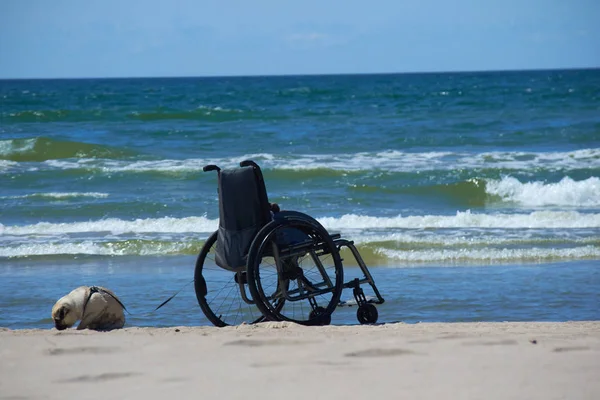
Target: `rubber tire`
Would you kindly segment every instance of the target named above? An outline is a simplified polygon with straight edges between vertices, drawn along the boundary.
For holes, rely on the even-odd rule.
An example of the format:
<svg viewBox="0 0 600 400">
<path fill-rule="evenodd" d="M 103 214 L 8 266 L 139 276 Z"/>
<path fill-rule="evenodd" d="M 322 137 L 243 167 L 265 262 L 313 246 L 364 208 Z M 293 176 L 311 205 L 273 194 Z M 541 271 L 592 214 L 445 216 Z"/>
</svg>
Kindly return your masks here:
<svg viewBox="0 0 600 400">
<path fill-rule="evenodd" d="M 251 244 L 248 257 L 247 268 L 248 285 L 253 299 L 256 299 L 256 305 L 269 321 L 289 321 L 304 325 L 321 325 L 329 318 L 337 306 L 343 289 L 343 268 L 339 252 L 326 230 L 312 218 L 297 212 L 282 212 L 283 216 L 271 221 L 260 230 Z M 320 240 L 324 242 L 331 254 L 335 270 L 335 282 L 331 292 L 332 296 L 322 315 L 313 314 L 304 319 L 293 318 L 285 315 L 280 306 L 278 311 L 270 303 L 265 295 L 260 282 L 260 273 L 258 272 L 266 246 L 272 246 L 270 239 L 276 235 L 276 231 L 285 228 L 295 228 L 318 235 Z M 286 300 L 286 304 L 290 304 L 290 300 Z"/>
<path fill-rule="evenodd" d="M 207 283 L 202 273 L 205 260 L 211 249 L 215 244 L 217 240 L 217 232 L 214 232 L 206 241 L 197 258 L 194 275 L 194 285 L 196 297 L 199 305 L 207 319 L 214 325 L 218 327 L 223 327 L 233 325 L 214 312 L 206 298 L 207 288 Z M 261 315 L 249 323 L 255 323 L 264 321 L 265 319 L 264 315 Z M 235 279 L 235 273 L 231 271 L 232 279 Z"/>
<path fill-rule="evenodd" d="M 309 319 L 316 319 L 318 316 L 321 320 L 316 324 L 324 326 L 330 324 L 332 319 L 331 314 L 327 315 L 325 315 L 325 308 L 319 306 L 312 310 L 309 315 Z"/>
<path fill-rule="evenodd" d="M 377 322 L 378 316 L 378 311 L 376 306 L 369 303 L 367 303 L 360 306 L 357 310 L 357 318 L 360 324 L 373 324 Z"/>
</svg>

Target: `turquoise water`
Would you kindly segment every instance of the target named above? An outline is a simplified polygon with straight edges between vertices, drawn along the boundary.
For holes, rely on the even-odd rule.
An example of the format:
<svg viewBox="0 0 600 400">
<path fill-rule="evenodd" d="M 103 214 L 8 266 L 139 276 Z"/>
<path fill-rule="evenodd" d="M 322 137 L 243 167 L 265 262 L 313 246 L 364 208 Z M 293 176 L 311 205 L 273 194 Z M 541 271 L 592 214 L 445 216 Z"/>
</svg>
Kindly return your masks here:
<svg viewBox="0 0 600 400">
<path fill-rule="evenodd" d="M 284 208 L 306 212 L 321 221 L 326 228 L 356 242 L 387 301 L 380 311 L 380 321 L 459 320 L 556 320 L 600 318 L 600 279 L 597 272 L 600 255 L 600 70 L 518 72 L 216 78 L 54 80 L 0 80 L 0 294 L 0 327 L 50 327 L 49 312 L 53 301 L 79 284 L 104 284 L 126 299 L 132 312 L 152 308 L 193 278 L 194 257 L 219 223 L 215 174 L 201 172 L 206 163 L 229 167 L 250 158 L 262 166 L 270 198 Z M 207 324 L 196 304 L 191 284 L 154 317 L 130 317 L 130 325 Z M 351 311 L 339 309 L 335 323 L 356 323 Z"/>
</svg>

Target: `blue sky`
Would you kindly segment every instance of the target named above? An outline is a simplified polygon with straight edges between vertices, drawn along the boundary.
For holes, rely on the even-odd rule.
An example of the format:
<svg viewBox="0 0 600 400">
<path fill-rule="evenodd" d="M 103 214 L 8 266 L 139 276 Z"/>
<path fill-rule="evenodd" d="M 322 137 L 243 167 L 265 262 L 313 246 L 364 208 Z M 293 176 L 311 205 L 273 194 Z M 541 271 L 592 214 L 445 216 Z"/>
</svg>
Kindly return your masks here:
<svg viewBox="0 0 600 400">
<path fill-rule="evenodd" d="M 217 0 L 0 0 L 0 78 L 63 77 L 200 76 L 450 71 L 600 67 L 600 0 L 316 0 Z"/>
</svg>

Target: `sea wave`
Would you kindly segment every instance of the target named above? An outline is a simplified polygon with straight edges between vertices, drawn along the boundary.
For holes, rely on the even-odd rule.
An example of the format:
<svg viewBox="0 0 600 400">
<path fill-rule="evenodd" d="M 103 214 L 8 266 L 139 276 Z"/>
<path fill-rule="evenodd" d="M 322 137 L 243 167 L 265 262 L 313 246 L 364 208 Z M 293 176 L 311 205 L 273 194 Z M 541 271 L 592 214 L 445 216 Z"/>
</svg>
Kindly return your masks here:
<svg viewBox="0 0 600 400">
<path fill-rule="evenodd" d="M 507 175 L 501 179 L 490 179 L 474 178 L 454 183 L 423 186 L 414 186 L 406 188 L 398 188 L 394 190 L 400 194 L 413 194 L 429 196 L 440 196 L 455 201 L 459 204 L 471 207 L 497 203 L 515 203 L 521 206 L 530 207 L 557 206 L 578 207 L 600 207 L 600 178 L 592 177 L 582 180 L 576 181 L 566 175 L 559 182 L 553 183 L 541 181 L 522 182 L 518 179 Z M 375 191 L 386 191 L 385 188 L 370 186 Z M 355 190 L 363 191 L 368 190 L 363 187 L 356 187 Z"/>
<path fill-rule="evenodd" d="M 275 169 L 307 170 L 324 168 L 345 171 L 376 170 L 398 172 L 429 171 L 436 170 L 453 170 L 465 168 L 474 169 L 499 169 L 524 171 L 535 168 L 543 168 L 549 170 L 600 168 L 600 149 L 583 149 L 569 152 L 483 152 L 479 153 L 446 151 L 442 152 L 408 152 L 393 150 L 377 152 L 365 152 L 349 154 L 320 154 L 279 157 L 272 155 L 269 159 L 261 160 L 265 167 Z M 239 161 L 235 158 L 228 163 Z M 252 158 L 252 155 L 246 155 L 245 158 Z M 261 155 L 255 157 L 260 159 Z"/>
<path fill-rule="evenodd" d="M 317 219 L 327 228 L 333 230 L 360 229 L 388 229 L 392 228 L 403 229 L 459 228 L 491 228 L 514 229 L 581 228 L 600 228 L 600 214 L 594 213 L 584 213 L 576 211 L 537 211 L 529 213 L 516 213 L 512 214 L 502 213 L 493 214 L 473 213 L 468 209 L 467 211 L 457 211 L 455 215 L 436 215 L 381 217 L 351 214 L 347 214 L 338 218 L 332 217 L 326 217 Z"/>
<path fill-rule="evenodd" d="M 103 159 L 120 158 L 133 155 L 132 151 L 106 146 L 81 142 L 63 141 L 41 137 L 35 137 L 33 138 L 0 140 L 0 159 L 16 162 L 43 162 L 49 160 L 77 158 L 80 159 L 94 159 L 99 158 Z"/>
<path fill-rule="evenodd" d="M 571 259 L 596 259 L 600 258 L 600 247 L 594 246 L 584 246 L 573 248 L 522 248 L 516 249 L 512 248 L 494 249 L 487 248 L 481 249 L 466 249 L 408 251 L 396 250 L 382 250 L 382 252 L 391 262 L 414 263 L 424 263 L 439 262 L 450 263 L 465 262 L 488 263 L 519 262 L 544 262 Z"/>
<path fill-rule="evenodd" d="M 108 193 L 92 192 L 50 192 L 45 193 L 41 192 L 39 193 L 34 193 L 25 195 L 13 196 L 0 196 L 0 199 L 23 199 L 27 198 L 56 199 L 63 199 L 84 197 L 99 198 L 106 198 L 110 195 Z"/>
<path fill-rule="evenodd" d="M 462 229 L 450 230 L 403 230 L 399 232 L 393 232 L 383 233 L 374 231 L 356 235 L 356 232 L 348 233 L 355 243 L 375 248 L 383 248 L 397 250 L 427 250 L 443 248 L 460 248 L 509 247 L 513 248 L 522 247 L 538 247 L 569 246 L 574 247 L 584 245 L 600 246 L 600 235 L 594 236 L 583 230 L 567 233 L 563 231 L 559 234 L 553 234 L 544 230 L 510 230 L 499 230 L 483 231 L 479 229 L 466 230 Z"/>
<path fill-rule="evenodd" d="M 0 159 L 0 173 L 2 173 L 9 170 L 10 169 L 14 168 L 18 163 L 11 161 Z M 1 158 L 1 154 L 0 153 L 0 156 Z"/>
<path fill-rule="evenodd" d="M 474 246 L 464 243 L 444 246 L 442 236 L 439 243 L 427 248 L 405 242 L 385 243 L 360 241 L 357 246 L 363 260 L 370 266 L 404 266 L 408 264 L 429 263 L 433 262 L 446 264 L 463 263 L 545 262 L 570 259 L 600 259 L 600 247 L 598 241 L 577 239 L 552 246 L 540 242 L 538 247 L 524 244 L 519 248 L 510 242 L 483 243 L 479 246 Z M 118 239 L 94 240 L 90 239 L 67 241 L 34 240 L 6 245 L 0 247 L 0 258 L 26 258 L 46 256 L 138 256 L 197 255 L 204 243 L 204 239 L 180 240 L 138 239 Z M 342 256 L 345 266 L 357 266 L 356 262 L 349 250 L 342 248 Z"/>
<path fill-rule="evenodd" d="M 552 171 L 588 169 L 600 169 L 600 149 L 585 149 L 567 152 L 530 153 L 518 152 L 491 152 L 477 153 L 455 152 L 426 152 L 414 153 L 397 151 L 333 154 L 285 154 L 257 153 L 221 158 L 204 158 L 141 160 L 133 158 L 124 159 L 125 150 L 113 149 L 103 146 L 76 143 L 70 148 L 64 148 L 65 142 L 56 142 L 42 138 L 35 139 L 0 141 L 0 158 L 16 161 L 46 161 L 48 167 L 59 169 L 86 169 L 110 172 L 126 171 L 131 172 L 146 172 L 201 171 L 204 165 L 213 164 L 226 168 L 237 166 L 242 160 L 251 159 L 257 162 L 264 171 L 339 171 L 347 173 L 362 171 L 374 171 L 382 173 L 404 172 L 411 173 L 425 173 L 433 171 L 454 171 L 466 169 L 516 171 L 525 172 L 541 169 Z M 51 154 L 55 150 L 41 152 L 41 148 L 49 147 L 56 150 L 57 154 Z M 79 158 L 75 161 L 62 159 L 67 158 Z M 41 154 L 36 154 L 35 146 Z"/>
<path fill-rule="evenodd" d="M 498 196 L 504 201 L 513 202 L 528 206 L 547 206 L 552 205 L 586 207 L 595 207 L 600 206 L 600 179 L 596 177 L 591 177 L 587 179 L 579 181 L 575 181 L 569 177 L 565 177 L 560 181 L 556 183 L 547 183 L 538 181 L 522 183 L 515 178 L 510 177 L 506 177 L 498 181 L 490 181 L 486 183 L 486 191 L 489 195 Z"/>
<path fill-rule="evenodd" d="M 125 220 L 114 218 L 83 222 L 57 223 L 41 222 L 32 225 L 16 226 L 6 226 L 0 225 L 0 235 L 54 235 L 78 233 L 109 233 L 114 234 L 159 232 L 164 233 L 207 232 L 212 232 L 216 230 L 218 226 L 218 220 L 204 217 L 192 217 L 180 218 L 164 217 L 162 218 L 154 218 L 130 220 Z"/>
<path fill-rule="evenodd" d="M 85 240 L 85 241 L 65 243 L 39 242 L 32 242 L 25 244 L 21 244 L 14 246 L 3 246 L 0 250 L 0 257 L 9 258 L 19 258 L 26 257 L 66 255 L 111 256 L 148 256 L 163 255 L 196 254 L 201 247 L 202 243 L 191 244 L 183 242 L 144 241 L 138 240 L 103 242 L 99 241 Z"/>
<path fill-rule="evenodd" d="M 236 121 L 242 119 L 262 118 L 257 111 L 245 111 L 240 109 L 230 108 L 226 108 L 218 106 L 209 106 L 201 105 L 196 108 L 186 110 L 176 109 L 164 109 L 158 108 L 153 110 L 133 111 L 127 114 L 129 118 L 144 121 L 177 120 L 196 120 L 214 122 L 219 122 Z"/>
<path fill-rule="evenodd" d="M 25 123 L 34 123 L 57 122 L 61 121 L 78 122 L 96 120 L 107 117 L 102 109 L 81 109 L 77 110 L 73 109 L 34 109 L 11 112 L 6 112 L 2 113 L 2 117 L 8 122 Z"/>
<path fill-rule="evenodd" d="M 600 214 L 574 211 L 537 211 L 529 213 L 499 213 L 495 214 L 473 213 L 468 210 L 463 212 L 459 211 L 454 215 L 395 216 L 391 217 L 381 217 L 364 215 L 348 214 L 338 217 L 316 217 L 319 222 L 323 224 L 326 229 L 334 231 L 342 231 L 373 230 L 454 228 L 547 229 L 591 229 L 600 228 Z M 219 219 L 210 219 L 204 216 L 192 217 L 176 218 L 170 217 L 127 220 L 112 218 L 93 221 L 64 223 L 40 222 L 36 224 L 19 226 L 18 225 L 8 226 L 0 225 L 0 235 L 55 235 L 77 233 L 109 233 L 113 234 L 136 233 L 204 233 L 216 231 Z"/>
<path fill-rule="evenodd" d="M 377 266 L 405 266 L 409 264 L 428 263 L 454 264 L 459 263 L 548 262 L 554 260 L 600 258 L 600 214 L 571 211 L 540 211 L 516 214 L 479 214 L 466 211 L 450 215 L 438 215 L 379 217 L 349 214 L 337 218 L 329 217 L 317 218 L 331 233 L 341 232 L 346 239 L 354 240 L 367 264 Z M 110 219 L 83 222 L 61 223 L 42 222 L 30 225 L 0 225 L 0 258 L 21 258 L 46 256 L 67 257 L 80 256 L 130 256 L 197 255 L 209 235 L 217 229 L 219 220 L 200 216 L 179 218 L 154 218 L 130 220 Z M 353 256 L 343 248 L 344 265 L 355 265 Z"/>
</svg>

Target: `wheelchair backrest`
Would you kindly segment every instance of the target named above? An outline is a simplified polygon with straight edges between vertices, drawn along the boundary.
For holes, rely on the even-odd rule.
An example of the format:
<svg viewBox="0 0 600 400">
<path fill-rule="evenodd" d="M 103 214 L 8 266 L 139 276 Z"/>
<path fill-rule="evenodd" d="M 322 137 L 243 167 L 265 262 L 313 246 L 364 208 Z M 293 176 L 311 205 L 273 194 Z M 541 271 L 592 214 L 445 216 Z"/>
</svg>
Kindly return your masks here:
<svg viewBox="0 0 600 400">
<path fill-rule="evenodd" d="M 239 168 L 218 171 L 219 217 L 219 224 L 216 248 L 216 262 L 220 267 L 230 270 L 237 270 L 245 266 L 247 253 L 252 241 L 260 229 L 271 220 L 271 216 L 266 189 L 260 168 L 254 163 L 250 161 L 244 161 Z"/>
</svg>

